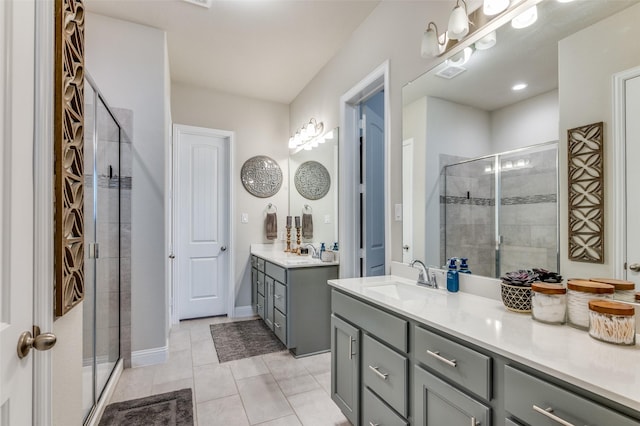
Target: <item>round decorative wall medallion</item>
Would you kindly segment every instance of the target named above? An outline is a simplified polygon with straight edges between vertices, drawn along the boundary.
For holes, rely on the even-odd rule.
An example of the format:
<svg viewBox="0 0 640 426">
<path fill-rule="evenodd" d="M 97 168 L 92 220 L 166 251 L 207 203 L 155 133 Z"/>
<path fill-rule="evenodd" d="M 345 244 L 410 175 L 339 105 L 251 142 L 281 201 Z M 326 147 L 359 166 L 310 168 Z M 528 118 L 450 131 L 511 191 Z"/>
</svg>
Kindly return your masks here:
<svg viewBox="0 0 640 426">
<path fill-rule="evenodd" d="M 328 192 L 330 188 L 331 180 L 329 172 L 321 163 L 314 161 L 307 161 L 299 166 L 295 173 L 294 180 L 295 186 L 297 190 L 305 199 L 316 200 L 323 198 Z"/>
<path fill-rule="evenodd" d="M 251 194 L 257 197 L 266 198 L 275 195 L 281 187 L 283 177 L 282 172 L 277 162 L 271 158 L 266 156 L 254 156 L 246 161 L 243 165 L 241 171 L 241 178 L 244 188 Z"/>
</svg>

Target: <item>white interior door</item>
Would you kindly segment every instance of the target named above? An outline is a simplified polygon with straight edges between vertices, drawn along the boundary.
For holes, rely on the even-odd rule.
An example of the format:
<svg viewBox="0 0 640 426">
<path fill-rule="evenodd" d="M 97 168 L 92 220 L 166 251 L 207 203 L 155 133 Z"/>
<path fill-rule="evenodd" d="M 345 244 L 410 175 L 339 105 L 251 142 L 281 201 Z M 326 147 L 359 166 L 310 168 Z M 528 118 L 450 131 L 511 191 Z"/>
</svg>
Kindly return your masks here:
<svg viewBox="0 0 640 426">
<path fill-rule="evenodd" d="M 0 150 L 0 223 L 1 227 L 0 266 L 0 425 L 32 425 L 32 377 L 33 355 L 18 359 L 16 347 L 21 332 L 32 330 L 33 320 L 33 214 L 33 187 L 34 67 L 34 1 L 5 0 L 0 2 L 0 131 L 2 142 Z"/>
<path fill-rule="evenodd" d="M 179 301 L 178 305 L 179 319 L 194 318 L 227 314 L 228 264 L 225 251 L 229 235 L 229 195 L 227 190 L 229 157 L 228 139 L 220 136 L 218 132 L 208 129 L 176 125 L 174 129 L 174 147 L 177 157 L 175 163 L 175 219 L 176 275 Z"/>
<path fill-rule="evenodd" d="M 626 111 L 626 215 L 626 239 L 627 245 L 626 249 L 627 279 L 635 282 L 636 289 L 640 288 L 640 237 L 640 223 L 637 219 L 638 212 L 640 212 L 640 192 L 637 185 L 640 180 L 640 169 L 638 165 L 640 161 L 640 120 L 637 119 L 640 115 L 640 77 L 636 77 L 626 81 L 625 87 Z"/>
<path fill-rule="evenodd" d="M 413 254 L 413 172 L 414 150 L 413 139 L 408 139 L 403 141 L 402 156 L 402 181 L 403 203 L 402 207 L 403 247 L 403 263 L 409 264 L 414 259 Z"/>
</svg>

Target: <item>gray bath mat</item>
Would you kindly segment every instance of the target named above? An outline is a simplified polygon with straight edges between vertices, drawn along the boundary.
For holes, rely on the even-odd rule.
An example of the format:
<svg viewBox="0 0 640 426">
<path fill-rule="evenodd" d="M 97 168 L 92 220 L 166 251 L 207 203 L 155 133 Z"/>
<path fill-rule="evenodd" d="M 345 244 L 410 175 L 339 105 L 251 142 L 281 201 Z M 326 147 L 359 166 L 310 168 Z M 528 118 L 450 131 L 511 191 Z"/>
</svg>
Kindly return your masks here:
<svg viewBox="0 0 640 426">
<path fill-rule="evenodd" d="M 149 425 L 158 426 L 193 426 L 192 392 L 190 388 L 156 395 L 143 398 L 114 403 L 107 406 L 98 426 L 145 426 Z"/>
<path fill-rule="evenodd" d="M 262 320 L 251 320 L 209 325 L 219 361 L 224 362 L 270 353 L 287 349 L 271 331 Z"/>
</svg>

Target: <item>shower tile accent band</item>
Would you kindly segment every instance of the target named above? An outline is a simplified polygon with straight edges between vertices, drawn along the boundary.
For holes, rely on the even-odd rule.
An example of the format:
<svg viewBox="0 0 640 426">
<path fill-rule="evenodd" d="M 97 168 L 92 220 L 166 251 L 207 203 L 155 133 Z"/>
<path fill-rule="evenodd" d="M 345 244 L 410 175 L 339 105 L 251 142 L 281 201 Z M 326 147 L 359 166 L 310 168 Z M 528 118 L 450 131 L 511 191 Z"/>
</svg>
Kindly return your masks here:
<svg viewBox="0 0 640 426">
<path fill-rule="evenodd" d="M 508 197 L 502 198 L 500 204 L 503 205 L 518 205 L 529 204 L 552 203 L 557 203 L 557 194 L 541 194 L 539 195 Z M 472 197 L 468 198 L 463 196 L 440 196 L 440 204 L 457 205 L 495 206 L 495 200 L 491 198 Z"/>
</svg>

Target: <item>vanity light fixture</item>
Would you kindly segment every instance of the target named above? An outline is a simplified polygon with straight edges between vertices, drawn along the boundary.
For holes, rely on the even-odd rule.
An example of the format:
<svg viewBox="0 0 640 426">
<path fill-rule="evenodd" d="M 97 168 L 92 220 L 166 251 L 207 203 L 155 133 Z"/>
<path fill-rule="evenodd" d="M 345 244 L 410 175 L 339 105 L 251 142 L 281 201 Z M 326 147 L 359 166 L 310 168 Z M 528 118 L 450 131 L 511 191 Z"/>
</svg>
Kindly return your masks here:
<svg viewBox="0 0 640 426">
<path fill-rule="evenodd" d="M 510 1 L 508 0 L 484 0 L 483 5 L 483 13 L 488 16 L 496 15 L 501 12 L 505 10 L 509 7 Z"/>
<path fill-rule="evenodd" d="M 465 37 L 469 32 L 469 22 L 466 0 L 457 0 L 456 5 L 450 15 L 447 34 L 449 39 L 454 40 L 459 40 Z M 460 5 L 460 1 L 462 1 L 463 6 Z"/>
<path fill-rule="evenodd" d="M 438 32 L 437 25 L 432 21 L 427 24 L 427 28 L 423 34 L 421 48 L 421 57 L 426 58 L 437 56 L 443 52 L 447 42 L 446 32 L 442 37 Z"/>
<path fill-rule="evenodd" d="M 473 53 L 473 49 L 470 47 L 466 47 L 464 50 L 454 55 L 449 59 L 446 60 L 446 65 L 451 66 L 460 67 L 467 63 Z"/>
<path fill-rule="evenodd" d="M 530 8 L 526 10 L 516 17 L 511 21 L 512 27 L 516 29 L 522 29 L 527 27 L 531 25 L 537 21 L 538 14 L 537 13 L 537 6 L 535 5 Z"/>
<path fill-rule="evenodd" d="M 289 140 L 288 146 L 291 150 L 303 146 L 304 146 L 306 150 L 308 145 L 311 150 L 311 143 L 315 142 L 317 145 L 317 138 L 322 135 L 324 128 L 323 122 L 317 122 L 315 118 L 311 118 L 309 122 L 302 125 Z"/>
<path fill-rule="evenodd" d="M 492 32 L 488 34 L 479 40 L 474 44 L 476 50 L 487 50 L 491 48 L 496 45 L 497 39 L 497 35 L 496 31 L 492 31 Z"/>
</svg>

